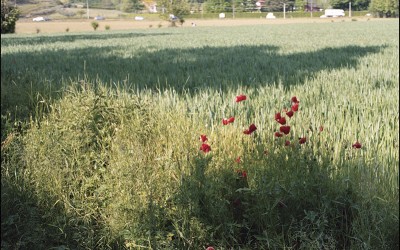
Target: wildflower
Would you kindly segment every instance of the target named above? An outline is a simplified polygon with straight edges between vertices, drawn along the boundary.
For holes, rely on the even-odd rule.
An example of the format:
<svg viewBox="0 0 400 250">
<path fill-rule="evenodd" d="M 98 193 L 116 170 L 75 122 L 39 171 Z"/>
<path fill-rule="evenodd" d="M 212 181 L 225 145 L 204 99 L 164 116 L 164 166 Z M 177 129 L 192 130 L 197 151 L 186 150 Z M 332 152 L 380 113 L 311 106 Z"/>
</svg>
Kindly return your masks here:
<svg viewBox="0 0 400 250">
<path fill-rule="evenodd" d="M 203 143 L 200 148 L 200 150 L 204 152 L 205 153 L 206 153 L 210 152 L 211 148 L 208 144 Z"/>
<path fill-rule="evenodd" d="M 289 146 L 290 145 L 290 141 L 288 140 L 285 141 L 285 146 Z"/>
<path fill-rule="evenodd" d="M 324 129 L 325 128 L 321 125 L 319 128 L 319 130 L 321 133 Z"/>
<path fill-rule="evenodd" d="M 250 134 L 254 132 L 256 129 L 257 131 L 257 127 L 253 124 L 252 123 L 249 127 L 249 129 L 247 129 L 242 133 L 246 134 Z"/>
<path fill-rule="evenodd" d="M 299 102 L 296 96 L 293 96 L 291 99 L 292 103 L 299 103 Z"/>
<path fill-rule="evenodd" d="M 275 120 L 277 121 L 282 118 L 281 115 L 281 113 L 276 113 L 275 116 Z"/>
<path fill-rule="evenodd" d="M 290 130 L 290 126 L 281 126 L 280 128 L 280 132 L 281 132 L 287 135 L 288 133 L 289 135 Z"/>
<path fill-rule="evenodd" d="M 240 163 L 241 161 L 241 157 L 238 157 L 235 161 L 236 163 Z"/>
<path fill-rule="evenodd" d="M 233 201 L 233 205 L 236 206 L 236 207 L 241 205 L 242 204 L 240 199 L 238 198 L 237 198 Z"/>
<path fill-rule="evenodd" d="M 240 102 L 245 100 L 248 98 L 244 95 L 238 95 L 240 96 L 236 96 L 236 102 Z"/>
<path fill-rule="evenodd" d="M 293 116 L 294 112 L 291 110 L 287 112 L 286 111 L 286 115 L 290 118 Z"/>
<path fill-rule="evenodd" d="M 274 133 L 275 137 L 281 137 L 284 135 L 282 133 L 276 132 L 275 131 L 275 135 Z"/>
<path fill-rule="evenodd" d="M 207 141 L 208 139 L 206 135 L 200 135 L 200 138 L 203 143 Z"/>
<path fill-rule="evenodd" d="M 227 119 L 225 117 L 222 121 L 223 125 L 228 125 L 229 123 L 233 123 L 235 119 L 234 117 L 231 117 Z"/>
<path fill-rule="evenodd" d="M 236 170 L 237 173 L 240 178 L 247 178 L 247 172 L 244 170 Z"/>
<path fill-rule="evenodd" d="M 351 146 L 354 148 L 358 149 L 362 147 L 361 143 L 357 141 Z"/>
<path fill-rule="evenodd" d="M 292 111 L 297 112 L 298 111 L 299 103 L 294 103 L 291 108 Z"/>
<path fill-rule="evenodd" d="M 283 117 L 282 117 L 276 121 L 282 125 L 285 125 L 286 123 L 286 119 Z"/>
<path fill-rule="evenodd" d="M 301 137 L 303 138 L 299 138 L 299 144 L 304 144 L 306 141 L 306 137 Z"/>
<path fill-rule="evenodd" d="M 205 249 L 207 250 L 216 250 L 211 246 L 210 246 Z"/>
</svg>

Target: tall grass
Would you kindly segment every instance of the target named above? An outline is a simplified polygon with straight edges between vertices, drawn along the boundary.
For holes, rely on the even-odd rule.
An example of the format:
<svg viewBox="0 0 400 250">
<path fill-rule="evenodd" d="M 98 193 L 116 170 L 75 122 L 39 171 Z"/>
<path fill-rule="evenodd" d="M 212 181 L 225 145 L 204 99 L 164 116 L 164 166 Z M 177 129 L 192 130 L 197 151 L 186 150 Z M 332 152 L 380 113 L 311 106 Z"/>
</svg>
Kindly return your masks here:
<svg viewBox="0 0 400 250">
<path fill-rule="evenodd" d="M 218 249 L 398 249 L 398 200 L 399 128 L 398 23 L 385 20 L 385 27 L 378 22 L 361 22 L 243 27 L 162 29 L 136 32 L 107 32 L 88 35 L 75 33 L 44 36 L 3 36 L 2 41 L 2 141 L 2 245 L 11 248 L 19 247 L 89 249 L 201 249 L 211 245 Z M 292 95 L 300 99 L 300 109 L 289 121 L 291 133 L 283 138 L 274 138 L 274 132 L 280 129 L 273 116 L 284 108 L 290 108 Z M 200 151 L 200 135 L 207 135 L 211 150 L 208 154 Z M 253 122 L 258 128 L 251 136 L 242 133 Z M 224 127 L 221 119 L 235 116 L 235 122 Z M 247 101 L 236 103 L 234 97 L 246 93 Z M 307 137 L 307 143 L 299 145 L 298 137 Z M 351 147 L 357 141 L 362 142 L 361 150 Z M 291 146 L 284 146 L 285 140 L 291 140 Z M 237 173 L 246 170 L 247 178 Z"/>
</svg>

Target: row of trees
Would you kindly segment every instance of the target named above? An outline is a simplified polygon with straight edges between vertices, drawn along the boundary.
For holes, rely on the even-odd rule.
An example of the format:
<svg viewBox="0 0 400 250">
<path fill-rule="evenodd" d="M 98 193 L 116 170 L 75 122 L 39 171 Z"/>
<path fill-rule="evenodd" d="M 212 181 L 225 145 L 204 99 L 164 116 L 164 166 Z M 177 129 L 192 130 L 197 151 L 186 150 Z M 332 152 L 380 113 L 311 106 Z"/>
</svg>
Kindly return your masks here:
<svg viewBox="0 0 400 250">
<path fill-rule="evenodd" d="M 191 11 L 202 11 L 218 13 L 218 12 L 231 11 L 233 9 L 237 12 L 260 11 L 283 11 L 283 2 L 288 10 L 303 10 L 303 7 L 310 4 L 314 4 L 319 7 L 326 8 L 336 8 L 348 10 L 350 3 L 352 10 L 369 10 L 376 15 L 380 17 L 399 17 L 399 0 L 264 0 L 262 7 L 255 4 L 260 0 L 86 0 L 91 7 L 115 9 L 121 10 L 127 12 L 136 12 L 145 9 L 145 7 L 155 3 L 162 12 L 167 14 L 172 13 L 178 16 L 188 15 Z M 8 0 L 1 0 L 1 33 L 15 33 L 15 24 L 18 19 L 19 12 L 17 8 L 11 4 Z M 64 5 L 81 4 L 85 4 L 85 0 L 56 0 L 60 3 Z M 20 3 L 26 0 L 19 0 Z M 16 0 L 12 2 L 16 5 Z"/>
<path fill-rule="evenodd" d="M 350 1 L 352 10 L 369 10 L 376 13 L 380 16 L 398 16 L 399 4 L 399 0 L 260 0 L 263 3 L 259 8 L 256 4 L 259 0 L 89 0 L 91 7 L 116 9 L 128 12 L 137 12 L 146 9 L 146 6 L 156 3 L 159 9 L 164 10 L 168 12 L 175 13 L 175 15 L 189 13 L 190 10 L 200 10 L 201 7 L 203 11 L 212 12 L 220 12 L 234 9 L 238 12 L 261 11 L 283 11 L 283 2 L 288 10 L 304 10 L 304 6 L 311 4 L 322 8 L 338 8 L 348 10 Z M 65 4 L 80 3 L 85 4 L 85 0 L 57 0 Z"/>
</svg>

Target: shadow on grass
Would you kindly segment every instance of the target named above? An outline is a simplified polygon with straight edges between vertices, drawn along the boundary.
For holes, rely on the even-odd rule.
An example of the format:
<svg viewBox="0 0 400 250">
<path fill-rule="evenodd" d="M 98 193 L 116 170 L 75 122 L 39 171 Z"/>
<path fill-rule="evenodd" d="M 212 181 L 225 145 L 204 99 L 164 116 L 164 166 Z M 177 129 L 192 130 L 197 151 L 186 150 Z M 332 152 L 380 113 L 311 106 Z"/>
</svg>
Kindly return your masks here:
<svg viewBox="0 0 400 250">
<path fill-rule="evenodd" d="M 91 47 L 66 50 L 61 48 L 57 50 L 49 49 L 32 52 L 17 52 L 10 54 L 2 54 L 1 61 L 1 79 L 2 85 L 1 96 L 2 116 L 7 112 L 15 113 L 16 107 L 20 109 L 20 113 L 13 116 L 22 119 L 29 117 L 38 101 L 38 95 L 51 99 L 57 99 L 60 94 L 60 90 L 72 81 L 87 80 L 92 82 L 113 83 L 125 83 L 136 90 L 147 89 L 161 90 L 172 87 L 179 92 L 188 90 L 192 93 L 204 89 L 213 89 L 222 91 L 244 87 L 254 88 L 276 84 L 281 84 L 286 88 L 294 85 L 303 84 L 306 79 L 313 77 L 321 71 L 326 71 L 357 67 L 360 58 L 373 53 L 379 53 L 385 46 L 361 46 L 329 47 L 310 52 L 301 52 L 289 54 L 284 54 L 279 51 L 279 47 L 267 45 L 263 46 L 245 46 L 188 48 L 160 49 L 149 47 L 136 52 L 129 52 L 129 44 L 124 48 L 109 44 L 99 47 Z M 40 42 L 42 38 L 47 42 L 52 42 L 85 39 L 107 39 L 109 37 L 101 35 L 75 35 L 59 37 L 47 37 L 33 38 L 31 43 Z M 113 39 L 119 36 L 123 38 L 142 34 L 113 34 Z"/>
<path fill-rule="evenodd" d="M 34 45 L 49 44 L 61 42 L 62 43 L 79 42 L 83 40 L 109 40 L 118 39 L 133 38 L 149 36 L 155 36 L 155 37 L 159 36 L 168 35 L 168 33 L 138 33 L 124 32 L 118 31 L 118 33 L 114 33 L 111 31 L 107 32 L 87 34 L 65 34 L 61 35 L 57 34 L 55 35 L 33 36 L 28 38 L 26 37 L 8 37 L 2 40 L 2 46 L 29 45 Z"/>
</svg>

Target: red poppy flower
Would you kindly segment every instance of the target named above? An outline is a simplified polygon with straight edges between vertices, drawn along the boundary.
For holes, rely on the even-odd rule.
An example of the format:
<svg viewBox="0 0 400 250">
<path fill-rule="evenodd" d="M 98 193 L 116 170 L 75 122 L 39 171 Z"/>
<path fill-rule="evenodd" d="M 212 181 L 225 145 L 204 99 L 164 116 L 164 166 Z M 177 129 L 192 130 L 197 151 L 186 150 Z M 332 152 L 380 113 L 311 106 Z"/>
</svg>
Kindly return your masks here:
<svg viewBox="0 0 400 250">
<path fill-rule="evenodd" d="M 229 124 L 228 120 L 224 118 L 222 121 L 223 125 L 228 125 Z"/>
<path fill-rule="evenodd" d="M 324 127 L 322 126 L 321 127 L 320 125 L 319 130 L 321 133 L 324 129 Z"/>
<path fill-rule="evenodd" d="M 216 250 L 212 247 L 210 246 L 205 249 L 207 250 Z"/>
<path fill-rule="evenodd" d="M 284 135 L 282 133 L 276 132 L 275 131 L 275 135 L 274 133 L 275 137 L 281 137 Z"/>
<path fill-rule="evenodd" d="M 289 135 L 290 130 L 290 126 L 281 126 L 280 128 L 280 132 L 281 132 L 287 135 L 288 133 Z"/>
<path fill-rule="evenodd" d="M 240 178 L 247 178 L 247 174 L 245 170 L 236 170 L 237 173 Z"/>
<path fill-rule="evenodd" d="M 290 118 L 293 116 L 294 112 L 291 110 L 287 112 L 286 111 L 286 115 Z"/>
<path fill-rule="evenodd" d="M 291 108 L 291 110 L 295 112 L 298 111 L 299 103 L 294 103 Z"/>
<path fill-rule="evenodd" d="M 247 97 L 244 95 L 238 95 L 240 96 L 236 96 L 236 102 L 240 102 L 246 100 Z"/>
<path fill-rule="evenodd" d="M 240 163 L 241 161 L 241 157 L 238 157 L 235 161 L 236 163 Z"/>
<path fill-rule="evenodd" d="M 275 115 L 275 119 L 277 122 L 280 118 L 281 120 L 281 113 L 276 113 Z"/>
<path fill-rule="evenodd" d="M 257 127 L 253 124 L 252 123 L 249 127 L 249 131 L 251 132 L 255 132 L 253 131 L 257 130 Z"/>
<path fill-rule="evenodd" d="M 206 135 L 201 135 L 200 138 L 202 142 L 206 142 L 208 139 Z"/>
<path fill-rule="evenodd" d="M 233 123 L 235 119 L 235 117 L 231 117 L 226 120 L 230 123 Z"/>
<path fill-rule="evenodd" d="M 288 140 L 285 141 L 285 146 L 289 146 L 290 145 L 290 141 Z"/>
<path fill-rule="evenodd" d="M 208 153 L 211 149 L 211 147 L 207 144 L 203 143 L 200 148 L 200 150 L 204 152 L 204 153 Z"/>
<path fill-rule="evenodd" d="M 304 144 L 306 141 L 306 137 L 301 138 L 299 140 L 299 144 Z"/>
<path fill-rule="evenodd" d="M 285 125 L 286 124 L 286 120 L 285 117 L 282 117 L 276 121 L 282 125 Z"/>
<path fill-rule="evenodd" d="M 361 143 L 359 143 L 358 141 L 356 142 L 351 146 L 354 148 L 358 149 L 362 147 Z"/>
<path fill-rule="evenodd" d="M 242 133 L 246 134 L 250 134 L 257 130 L 257 127 L 253 124 L 252 123 L 249 127 L 249 129 L 247 129 Z"/>
<path fill-rule="evenodd" d="M 292 103 L 299 103 L 299 102 L 296 96 L 293 96 L 291 99 Z"/>
</svg>

